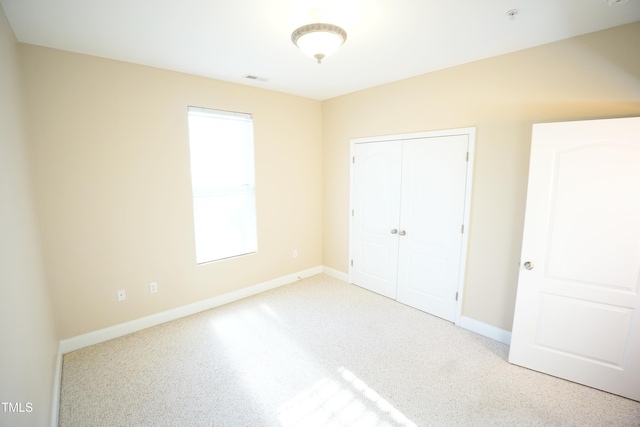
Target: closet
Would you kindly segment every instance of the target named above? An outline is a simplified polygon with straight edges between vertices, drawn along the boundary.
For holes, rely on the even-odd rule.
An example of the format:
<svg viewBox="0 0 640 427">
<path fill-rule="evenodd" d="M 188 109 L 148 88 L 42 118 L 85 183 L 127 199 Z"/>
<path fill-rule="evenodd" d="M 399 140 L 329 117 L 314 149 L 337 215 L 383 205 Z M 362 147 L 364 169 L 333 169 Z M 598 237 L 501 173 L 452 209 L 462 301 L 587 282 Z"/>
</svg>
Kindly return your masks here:
<svg viewBox="0 0 640 427">
<path fill-rule="evenodd" d="M 385 137 L 355 139 L 351 141 L 350 278 L 352 283 L 450 321 L 454 321 L 460 314 L 460 303 L 466 255 L 468 212 L 475 128 L 460 129 Z"/>
</svg>

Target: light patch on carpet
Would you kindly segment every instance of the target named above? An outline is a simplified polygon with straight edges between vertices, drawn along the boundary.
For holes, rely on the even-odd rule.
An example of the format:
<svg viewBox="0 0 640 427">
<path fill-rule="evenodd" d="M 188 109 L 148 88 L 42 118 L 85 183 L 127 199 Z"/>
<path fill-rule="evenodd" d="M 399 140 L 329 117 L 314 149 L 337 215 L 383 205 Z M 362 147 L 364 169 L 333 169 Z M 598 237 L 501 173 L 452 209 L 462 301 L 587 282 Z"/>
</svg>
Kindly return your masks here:
<svg viewBox="0 0 640 427">
<path fill-rule="evenodd" d="M 352 426 L 388 426 L 397 425 L 405 427 L 418 427 L 414 423 L 353 373 L 342 365 L 337 371 L 339 375 L 336 379 L 324 378 L 282 406 L 279 410 L 278 415 L 284 427 L 322 427 L 347 425 Z"/>
</svg>

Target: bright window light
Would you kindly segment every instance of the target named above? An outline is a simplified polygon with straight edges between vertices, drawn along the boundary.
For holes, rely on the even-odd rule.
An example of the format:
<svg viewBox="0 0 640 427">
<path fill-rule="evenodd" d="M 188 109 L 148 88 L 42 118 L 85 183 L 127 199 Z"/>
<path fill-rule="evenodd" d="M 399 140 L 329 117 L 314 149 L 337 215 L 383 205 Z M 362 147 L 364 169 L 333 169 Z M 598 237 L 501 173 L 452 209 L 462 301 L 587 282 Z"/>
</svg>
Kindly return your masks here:
<svg viewBox="0 0 640 427">
<path fill-rule="evenodd" d="M 256 252 L 257 248 L 253 132 L 253 123 L 251 114 L 231 112 L 195 107 L 188 107 L 188 115 L 191 173 L 196 251 L 196 262 L 199 264 Z"/>
</svg>

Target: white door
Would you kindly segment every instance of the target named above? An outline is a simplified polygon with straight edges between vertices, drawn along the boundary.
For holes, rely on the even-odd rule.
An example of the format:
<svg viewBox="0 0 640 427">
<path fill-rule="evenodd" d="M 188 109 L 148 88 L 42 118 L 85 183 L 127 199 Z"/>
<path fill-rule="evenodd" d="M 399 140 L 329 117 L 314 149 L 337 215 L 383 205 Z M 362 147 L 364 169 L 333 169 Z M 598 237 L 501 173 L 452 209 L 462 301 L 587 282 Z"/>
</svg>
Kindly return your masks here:
<svg viewBox="0 0 640 427">
<path fill-rule="evenodd" d="M 452 322 L 456 313 L 456 294 L 459 282 L 464 217 L 468 138 L 467 134 L 443 137 L 425 138 L 403 141 L 402 187 L 399 250 L 397 300 Z"/>
<path fill-rule="evenodd" d="M 463 269 L 463 226 L 465 215 L 468 160 L 467 154 L 473 129 L 465 129 L 458 131 L 441 131 L 406 139 L 386 140 L 376 138 L 352 144 L 352 209 L 350 247 L 351 255 L 350 282 L 448 320 L 455 321 L 458 307 L 457 294 Z"/>
<path fill-rule="evenodd" d="M 522 252 L 522 266 L 519 279 L 509 362 L 640 401 L 640 118 L 631 118 L 534 125 Z"/>
<path fill-rule="evenodd" d="M 352 236 L 352 259 L 356 260 L 351 271 L 353 283 L 360 285 L 390 298 L 396 299 L 399 211 L 400 213 L 401 167 L 402 141 L 387 141 L 385 142 L 355 144 L 353 155 L 354 161 L 352 170 L 353 196 L 352 207 L 353 211 Z"/>
</svg>

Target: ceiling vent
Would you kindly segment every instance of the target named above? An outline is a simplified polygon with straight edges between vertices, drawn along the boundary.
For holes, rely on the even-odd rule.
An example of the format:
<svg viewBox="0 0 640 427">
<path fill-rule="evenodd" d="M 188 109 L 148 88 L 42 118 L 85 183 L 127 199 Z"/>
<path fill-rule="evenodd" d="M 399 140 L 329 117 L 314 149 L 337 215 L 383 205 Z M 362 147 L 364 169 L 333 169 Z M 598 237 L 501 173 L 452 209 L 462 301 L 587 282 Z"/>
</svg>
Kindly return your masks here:
<svg viewBox="0 0 640 427">
<path fill-rule="evenodd" d="M 253 75 L 245 75 L 244 78 L 247 79 L 262 82 L 267 82 L 269 79 L 266 78 Z"/>
</svg>

